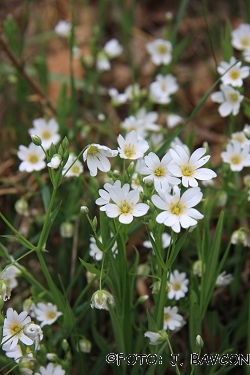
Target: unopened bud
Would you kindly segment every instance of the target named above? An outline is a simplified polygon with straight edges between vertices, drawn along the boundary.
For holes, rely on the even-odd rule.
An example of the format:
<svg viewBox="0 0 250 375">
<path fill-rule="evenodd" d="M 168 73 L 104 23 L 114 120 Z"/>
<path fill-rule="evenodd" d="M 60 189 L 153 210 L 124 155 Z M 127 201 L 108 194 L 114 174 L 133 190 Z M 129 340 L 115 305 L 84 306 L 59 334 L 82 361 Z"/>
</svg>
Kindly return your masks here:
<svg viewBox="0 0 250 375">
<path fill-rule="evenodd" d="M 18 214 L 26 216 L 28 212 L 28 204 L 26 200 L 25 202 L 25 200 L 21 198 L 22 199 L 17 200 L 15 204 L 15 209 Z"/>
<path fill-rule="evenodd" d="M 204 346 L 204 342 L 201 336 L 199 335 L 197 335 L 196 338 L 196 345 L 200 348 L 202 348 Z"/>
<path fill-rule="evenodd" d="M 89 212 L 89 210 L 87 206 L 81 206 L 80 208 L 80 212 L 84 214 L 88 214 Z"/>
<path fill-rule="evenodd" d="M 37 135 L 33 134 L 32 133 L 31 138 L 32 142 L 37 146 L 41 146 L 42 142 L 41 138 Z"/>
</svg>

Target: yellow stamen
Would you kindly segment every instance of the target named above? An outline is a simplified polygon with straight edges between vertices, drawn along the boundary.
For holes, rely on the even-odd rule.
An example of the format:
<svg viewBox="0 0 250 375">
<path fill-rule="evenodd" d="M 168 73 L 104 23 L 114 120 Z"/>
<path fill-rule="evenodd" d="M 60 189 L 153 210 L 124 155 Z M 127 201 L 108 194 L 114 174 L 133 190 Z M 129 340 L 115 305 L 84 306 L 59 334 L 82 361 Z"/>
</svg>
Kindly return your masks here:
<svg viewBox="0 0 250 375">
<path fill-rule="evenodd" d="M 167 322 L 170 320 L 171 316 L 169 313 L 164 313 L 164 321 Z"/>
<path fill-rule="evenodd" d="M 231 102 L 237 102 L 239 97 L 238 98 L 238 94 L 236 93 L 230 93 L 230 97 L 229 97 Z"/>
<path fill-rule="evenodd" d="M 241 160 L 240 156 L 236 154 L 232 156 L 231 159 L 231 163 L 234 164 L 240 164 Z"/>
<path fill-rule="evenodd" d="M 89 155 L 95 155 L 98 151 L 98 147 L 92 145 L 88 148 L 87 153 Z"/>
<path fill-rule="evenodd" d="M 184 165 L 182 165 L 181 168 L 182 174 L 185 176 L 192 176 L 193 174 L 193 168 L 188 164 Z"/>
<path fill-rule="evenodd" d="M 178 202 L 172 204 L 170 208 L 171 213 L 175 215 L 179 215 L 182 214 L 184 206 L 180 203 L 180 200 L 176 201 Z"/>
<path fill-rule="evenodd" d="M 158 177 L 164 176 L 165 174 L 165 170 L 163 169 L 165 168 L 159 167 L 154 171 L 154 175 Z"/>
<path fill-rule="evenodd" d="M 160 45 L 157 47 L 158 53 L 163 55 L 167 53 L 168 51 L 168 47 L 167 49 L 166 45 Z"/>
<path fill-rule="evenodd" d="M 173 289 L 173 290 L 177 291 L 181 289 L 181 284 L 179 282 L 175 282 L 172 287 Z"/>
<path fill-rule="evenodd" d="M 39 161 L 37 160 L 39 160 L 37 155 L 35 154 L 30 154 L 28 160 L 30 163 L 35 164 Z"/>
<path fill-rule="evenodd" d="M 56 313 L 52 311 L 51 312 L 47 312 L 46 315 L 47 318 L 49 319 L 53 319 L 56 315 Z"/>
<path fill-rule="evenodd" d="M 237 70 L 232 70 L 229 72 L 229 76 L 234 80 L 238 79 L 240 76 L 239 71 Z"/>
<path fill-rule="evenodd" d="M 45 130 L 42 134 L 42 139 L 50 139 L 51 137 L 51 132 L 49 130 Z"/>
<path fill-rule="evenodd" d="M 21 325 L 19 324 L 14 324 L 10 327 L 12 335 L 17 334 L 21 329 Z"/>
<path fill-rule="evenodd" d="M 135 148 L 133 144 L 131 145 L 130 143 L 129 145 L 125 144 L 124 147 L 123 151 L 127 158 L 130 158 L 136 154 Z"/>
</svg>

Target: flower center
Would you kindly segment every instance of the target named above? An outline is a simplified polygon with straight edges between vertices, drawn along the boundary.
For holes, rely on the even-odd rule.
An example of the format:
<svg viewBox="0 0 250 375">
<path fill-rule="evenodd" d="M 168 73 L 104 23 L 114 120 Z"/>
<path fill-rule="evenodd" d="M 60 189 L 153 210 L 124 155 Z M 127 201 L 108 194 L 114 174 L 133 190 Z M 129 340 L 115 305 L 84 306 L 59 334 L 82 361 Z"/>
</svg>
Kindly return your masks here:
<svg viewBox="0 0 250 375">
<path fill-rule="evenodd" d="M 239 134 L 237 134 L 233 136 L 233 140 L 234 139 L 240 142 L 240 143 L 244 143 L 245 139 L 243 135 Z"/>
<path fill-rule="evenodd" d="M 169 313 L 164 313 L 164 321 L 167 322 L 170 320 L 171 316 Z"/>
<path fill-rule="evenodd" d="M 50 139 L 51 137 L 51 132 L 49 130 L 45 130 L 42 134 L 42 139 Z"/>
<path fill-rule="evenodd" d="M 75 174 L 78 174 L 79 172 L 79 167 L 76 165 L 75 164 L 72 168 L 72 172 Z"/>
<path fill-rule="evenodd" d="M 39 161 L 37 160 L 39 160 L 37 155 L 35 154 L 30 154 L 28 160 L 30 163 L 35 164 Z"/>
<path fill-rule="evenodd" d="M 173 290 L 177 291 L 181 289 L 181 284 L 179 282 L 175 282 L 172 287 L 173 289 Z"/>
<path fill-rule="evenodd" d="M 119 208 L 122 214 L 126 214 L 125 215 L 132 212 L 132 209 L 130 205 L 125 201 L 119 206 Z"/>
<path fill-rule="evenodd" d="M 249 38 L 246 37 L 241 39 L 241 43 L 243 47 L 248 47 L 250 43 L 249 42 Z"/>
<path fill-rule="evenodd" d="M 230 71 L 229 76 L 232 78 L 230 79 L 237 80 L 240 76 L 239 70 L 234 69 Z"/>
<path fill-rule="evenodd" d="M 239 102 L 238 101 L 238 93 L 233 92 L 235 93 L 230 93 L 229 96 L 229 100 L 233 103 Z"/>
<path fill-rule="evenodd" d="M 182 174 L 185 176 L 189 176 L 193 175 L 193 169 L 190 165 L 186 164 L 187 165 L 182 165 L 181 168 Z"/>
<path fill-rule="evenodd" d="M 164 168 L 160 167 L 159 167 L 154 171 L 154 175 L 157 177 L 160 177 L 165 175 L 165 171 Z"/>
<path fill-rule="evenodd" d="M 166 45 L 162 45 L 164 44 L 160 45 L 159 45 L 157 49 L 158 53 L 162 55 L 166 54 L 168 51 L 168 47 L 167 49 Z"/>
<path fill-rule="evenodd" d="M 182 214 L 184 206 L 180 203 L 180 201 L 179 199 L 176 203 L 172 203 L 171 207 L 170 208 L 171 213 L 175 215 L 179 215 Z"/>
<path fill-rule="evenodd" d="M 124 150 L 123 150 L 125 155 L 126 155 L 127 158 L 131 158 L 132 156 L 136 155 L 136 153 L 135 148 L 133 144 L 131 145 L 130 143 L 129 145 L 125 144 L 124 146 Z"/>
<path fill-rule="evenodd" d="M 21 325 L 16 323 L 15 323 L 10 327 L 12 335 L 19 333 L 19 332 L 21 329 Z"/>
<path fill-rule="evenodd" d="M 48 312 L 46 314 L 47 319 L 54 319 L 56 315 L 56 313 L 52 311 Z"/>
<path fill-rule="evenodd" d="M 241 160 L 241 157 L 238 155 L 236 154 L 232 156 L 231 159 L 231 163 L 234 164 L 240 164 Z"/>
<path fill-rule="evenodd" d="M 165 91 L 167 90 L 167 86 L 165 82 L 161 82 L 161 84 L 160 85 L 162 90 Z"/>
<path fill-rule="evenodd" d="M 98 151 L 98 147 L 91 145 L 88 149 L 87 154 L 90 155 L 95 155 Z"/>
</svg>

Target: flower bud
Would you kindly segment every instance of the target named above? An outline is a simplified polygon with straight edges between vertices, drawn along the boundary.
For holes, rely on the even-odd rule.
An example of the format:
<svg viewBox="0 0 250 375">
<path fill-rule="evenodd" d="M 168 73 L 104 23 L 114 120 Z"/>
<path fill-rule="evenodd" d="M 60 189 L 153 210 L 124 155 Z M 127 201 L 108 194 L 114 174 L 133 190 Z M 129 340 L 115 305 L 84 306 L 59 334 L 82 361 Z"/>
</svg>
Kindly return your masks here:
<svg viewBox="0 0 250 375">
<path fill-rule="evenodd" d="M 80 212 L 84 214 L 88 214 L 89 212 L 89 210 L 87 206 L 81 206 L 80 208 Z"/>
<path fill-rule="evenodd" d="M 103 121 L 105 121 L 106 117 L 104 114 L 100 113 L 100 115 L 99 113 L 97 117 L 98 119 L 98 120 L 102 122 Z"/>
<path fill-rule="evenodd" d="M 18 214 L 22 215 L 27 216 L 28 212 L 28 205 L 27 201 L 26 201 L 22 198 L 18 200 L 17 200 L 15 204 L 15 209 Z"/>
<path fill-rule="evenodd" d="M 84 338 L 81 339 L 78 344 L 80 351 L 85 353 L 89 353 L 91 350 L 92 345 L 91 342 L 84 337 Z M 78 348 L 77 349 L 78 351 Z"/>
<path fill-rule="evenodd" d="M 58 362 L 59 360 L 58 356 L 54 353 L 47 353 L 46 356 L 49 361 L 54 362 Z"/>
<path fill-rule="evenodd" d="M 147 295 L 142 295 L 144 296 L 140 296 L 137 301 L 138 304 L 142 304 L 146 301 L 148 300 L 149 296 Z"/>
<path fill-rule="evenodd" d="M 151 187 L 154 183 L 154 179 L 152 177 L 148 176 L 143 179 L 143 180 L 147 187 Z"/>
<path fill-rule="evenodd" d="M 201 277 L 202 273 L 202 262 L 201 260 L 197 260 L 193 265 L 193 274 L 198 276 Z"/>
<path fill-rule="evenodd" d="M 69 141 L 68 141 L 67 137 L 64 137 L 64 138 L 61 143 L 62 147 L 65 149 L 67 149 L 69 145 Z"/>
<path fill-rule="evenodd" d="M 0 280 L 0 297 L 2 300 L 3 301 L 7 301 L 5 300 L 10 299 L 11 293 L 11 288 L 9 282 L 10 281 L 4 280 Z"/>
<path fill-rule="evenodd" d="M 158 281 L 154 282 L 151 286 L 152 290 L 152 294 L 158 294 L 160 291 L 161 285 L 161 281 Z"/>
<path fill-rule="evenodd" d="M 32 133 L 31 138 L 32 142 L 37 146 L 41 146 L 42 142 L 41 138 L 37 135 L 33 134 Z"/>
<path fill-rule="evenodd" d="M 65 352 L 66 351 L 69 349 L 69 345 L 67 340 L 65 339 L 63 339 L 62 344 L 62 348 Z"/>
<path fill-rule="evenodd" d="M 204 346 L 204 342 L 201 336 L 199 335 L 197 335 L 196 338 L 196 345 L 200 348 L 202 348 Z"/>
<path fill-rule="evenodd" d="M 62 223 L 60 227 L 60 231 L 61 237 L 66 238 L 71 238 L 73 235 L 74 231 L 74 227 L 72 223 L 68 222 L 63 222 L 65 223 Z"/>
</svg>

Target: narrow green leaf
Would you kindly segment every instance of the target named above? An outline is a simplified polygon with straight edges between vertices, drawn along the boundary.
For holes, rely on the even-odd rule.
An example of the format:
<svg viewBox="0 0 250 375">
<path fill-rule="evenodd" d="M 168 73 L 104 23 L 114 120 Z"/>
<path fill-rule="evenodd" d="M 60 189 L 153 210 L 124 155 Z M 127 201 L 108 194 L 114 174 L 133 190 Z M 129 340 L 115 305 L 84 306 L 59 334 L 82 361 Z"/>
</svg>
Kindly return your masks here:
<svg viewBox="0 0 250 375">
<path fill-rule="evenodd" d="M 49 205 L 51 197 L 50 191 L 48 187 L 46 186 L 44 186 L 42 190 L 42 198 L 44 206 L 45 212 L 47 212 Z"/>
<path fill-rule="evenodd" d="M 100 270 L 99 270 L 96 268 L 91 264 L 84 261 L 83 259 L 79 258 L 80 261 L 83 265 L 90 273 L 95 274 L 98 276 L 100 276 Z"/>
</svg>

